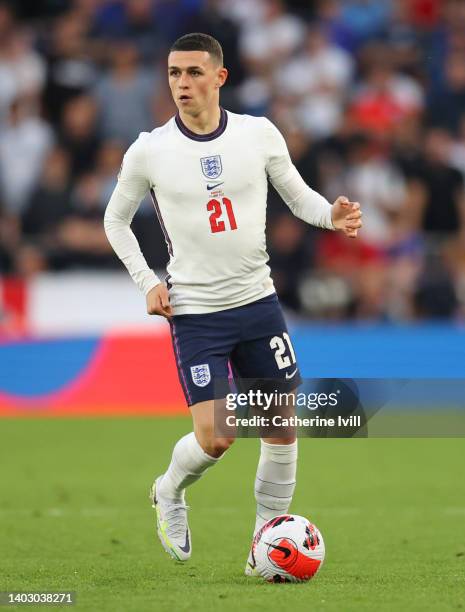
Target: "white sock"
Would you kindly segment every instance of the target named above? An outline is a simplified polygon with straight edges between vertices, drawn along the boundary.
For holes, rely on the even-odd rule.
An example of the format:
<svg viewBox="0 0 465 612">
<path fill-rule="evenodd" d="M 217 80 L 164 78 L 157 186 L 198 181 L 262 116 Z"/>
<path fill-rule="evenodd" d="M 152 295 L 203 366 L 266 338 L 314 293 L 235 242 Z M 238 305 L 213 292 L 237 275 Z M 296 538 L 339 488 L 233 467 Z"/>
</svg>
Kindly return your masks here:
<svg viewBox="0 0 465 612">
<path fill-rule="evenodd" d="M 278 515 L 287 513 L 293 496 L 296 482 L 297 450 L 297 441 L 288 445 L 269 444 L 261 439 L 261 451 L 255 481 L 255 497 L 257 504 L 256 521 L 254 535 L 265 522 Z"/>
<path fill-rule="evenodd" d="M 167 470 L 159 483 L 158 490 L 162 496 L 175 501 L 183 501 L 185 488 L 199 479 L 208 468 L 216 463 L 219 459 L 210 456 L 202 449 L 195 436 L 193 431 L 180 439 L 174 447 L 170 464 Z"/>
</svg>

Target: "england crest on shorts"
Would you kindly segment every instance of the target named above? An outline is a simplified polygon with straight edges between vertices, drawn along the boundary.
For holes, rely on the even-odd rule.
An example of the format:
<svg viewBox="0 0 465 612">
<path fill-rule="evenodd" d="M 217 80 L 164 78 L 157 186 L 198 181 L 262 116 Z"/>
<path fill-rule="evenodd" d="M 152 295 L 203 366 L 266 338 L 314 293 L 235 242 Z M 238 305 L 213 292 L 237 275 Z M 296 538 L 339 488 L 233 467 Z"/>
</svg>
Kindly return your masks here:
<svg viewBox="0 0 465 612">
<path fill-rule="evenodd" d="M 216 155 L 208 157 L 204 157 L 200 159 L 201 163 L 202 171 L 205 177 L 209 179 L 216 179 L 221 175 L 222 171 L 222 164 L 220 155 Z"/>
<path fill-rule="evenodd" d="M 191 371 L 192 379 L 195 385 L 200 387 L 204 387 L 208 385 L 211 379 L 209 364 L 200 364 L 202 365 L 191 366 Z"/>
</svg>

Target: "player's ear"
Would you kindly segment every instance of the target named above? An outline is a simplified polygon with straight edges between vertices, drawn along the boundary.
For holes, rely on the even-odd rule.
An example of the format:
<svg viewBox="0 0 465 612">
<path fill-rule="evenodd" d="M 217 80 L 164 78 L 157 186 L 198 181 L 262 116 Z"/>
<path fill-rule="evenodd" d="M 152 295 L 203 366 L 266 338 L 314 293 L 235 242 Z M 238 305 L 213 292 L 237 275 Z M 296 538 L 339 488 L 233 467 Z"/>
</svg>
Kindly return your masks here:
<svg viewBox="0 0 465 612">
<path fill-rule="evenodd" d="M 222 67 L 217 70 L 216 87 L 218 88 L 222 87 L 226 81 L 228 76 L 228 71 L 226 68 Z"/>
</svg>

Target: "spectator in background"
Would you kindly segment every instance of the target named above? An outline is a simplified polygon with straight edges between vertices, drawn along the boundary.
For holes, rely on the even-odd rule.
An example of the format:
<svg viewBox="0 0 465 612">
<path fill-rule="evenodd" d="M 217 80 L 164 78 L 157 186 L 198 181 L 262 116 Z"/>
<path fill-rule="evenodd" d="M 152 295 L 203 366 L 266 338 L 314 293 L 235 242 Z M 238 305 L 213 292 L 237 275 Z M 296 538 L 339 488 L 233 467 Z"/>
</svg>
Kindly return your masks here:
<svg viewBox="0 0 465 612">
<path fill-rule="evenodd" d="M 53 22 L 53 28 L 50 40 L 46 39 L 47 79 L 44 95 L 44 103 L 47 114 L 53 124 L 59 124 L 62 117 L 62 112 L 67 103 L 73 98 L 88 92 L 97 79 L 97 72 L 96 67 L 89 52 L 89 44 L 86 38 L 86 22 L 75 14 L 70 13 L 62 16 Z"/>
<path fill-rule="evenodd" d="M 444 76 L 446 59 L 451 52 L 465 52 L 465 3 L 461 0 L 439 0 L 441 19 L 437 22 L 436 26 L 429 35 L 425 48 L 427 61 L 425 64 L 428 74 L 428 79 L 431 90 L 438 91 L 444 86 Z"/>
<path fill-rule="evenodd" d="M 158 76 L 154 67 L 149 70 L 142 68 L 140 64 L 137 49 L 131 41 L 120 41 L 112 47 L 110 71 L 98 82 L 94 91 L 99 107 L 99 123 L 100 131 L 104 139 L 118 139 L 125 147 L 135 140 L 140 132 L 153 130 L 151 115 L 151 102 L 156 92 Z"/>
<path fill-rule="evenodd" d="M 166 49 L 177 37 L 186 31 L 187 25 L 191 17 L 199 12 L 203 0 L 178 0 L 174 2 L 170 0 L 114 0 L 101 3 L 96 12 L 92 32 L 95 37 L 115 41 L 129 38 L 136 46 L 144 61 L 152 61 L 162 49 Z"/>
<path fill-rule="evenodd" d="M 268 240 L 270 252 L 270 265 L 272 269 L 272 276 L 277 291 L 284 306 L 294 311 L 299 312 L 301 305 L 299 295 L 299 283 L 303 275 L 312 262 L 312 242 L 308 240 L 309 233 L 302 222 L 289 213 L 283 212 L 271 220 L 268 236 Z"/>
<path fill-rule="evenodd" d="M 396 71 L 401 70 L 409 74 L 422 78 L 424 73 L 424 68 L 422 65 L 422 44 L 426 38 L 425 32 L 414 25 L 416 19 L 421 22 L 423 27 L 427 28 L 426 14 L 422 22 L 420 15 L 416 17 L 415 9 L 420 3 L 416 0 L 393 0 L 393 5 L 390 19 L 383 37 L 384 40 L 390 49 L 393 63 Z M 423 4 L 427 3 L 434 0 L 420 0 Z"/>
<path fill-rule="evenodd" d="M 11 214 L 18 216 L 22 213 L 41 173 L 44 160 L 52 145 L 54 139 L 51 127 L 31 110 L 27 100 L 17 98 L 12 104 L 7 121 L 0 131 L 0 197 L 3 201 L 4 209 Z"/>
<path fill-rule="evenodd" d="M 24 239 L 19 248 L 15 249 L 14 258 L 15 271 L 22 276 L 30 277 L 51 267 L 54 252 L 57 247 L 57 240 L 56 236 L 57 228 L 69 213 L 70 207 L 69 197 L 70 181 L 70 170 L 69 157 L 64 150 L 57 147 L 50 151 L 45 161 L 43 172 L 38 185 L 32 194 L 22 216 L 22 227 Z"/>
<path fill-rule="evenodd" d="M 349 52 L 354 51 L 357 43 L 356 38 L 348 25 L 343 21 L 342 14 L 342 8 L 340 0 L 317 0 L 316 5 L 316 10 L 315 21 L 326 30 L 329 39 L 331 43 Z"/>
<path fill-rule="evenodd" d="M 249 74 L 239 89 L 239 97 L 243 110 L 252 114 L 266 114 L 271 101 L 273 90 L 272 76 L 274 71 L 287 60 L 299 47 L 303 41 L 305 34 L 305 25 L 299 18 L 286 12 L 284 4 L 281 0 L 268 0 L 260 5 L 261 10 L 256 21 L 245 22 L 239 40 L 240 55 L 245 67 Z"/>
<path fill-rule="evenodd" d="M 389 20 L 392 8 L 392 0 L 384 0 L 381 2 L 378 0 L 342 0 L 342 20 L 346 26 L 351 32 L 357 48 L 375 39 L 380 38 L 384 31 Z"/>
<path fill-rule="evenodd" d="M 424 147 L 425 153 L 422 165 L 418 168 L 418 172 L 410 177 L 410 188 L 415 198 L 411 200 L 417 212 L 418 226 L 431 236 L 441 238 L 449 238 L 465 229 L 465 199 L 463 179 L 461 173 L 450 165 L 451 137 L 445 130 L 432 129 L 427 133 Z"/>
<path fill-rule="evenodd" d="M 12 11 L 8 3 L 4 2 L 0 2 L 0 126 L 5 119 L 11 104 L 18 93 L 18 86 L 16 77 L 8 64 L 8 55 L 11 37 L 13 37 L 16 25 Z"/>
<path fill-rule="evenodd" d="M 359 134 L 353 137 L 350 143 L 348 164 L 345 173 L 344 182 L 345 192 L 350 193 L 353 199 L 364 203 L 364 229 L 362 241 L 381 251 L 391 242 L 392 236 L 393 219 L 400 214 L 405 203 L 406 191 L 404 179 L 399 171 L 386 156 L 377 141 L 363 134 Z"/>
<path fill-rule="evenodd" d="M 9 27 L 5 22 L 5 18 L 8 14 L 8 9 L 0 4 L 0 107 L 3 100 L 3 112 L 0 108 L 0 124 L 5 110 L 5 103 L 12 102 L 14 97 L 20 97 L 25 100 L 27 98 L 30 104 L 37 104 L 45 81 L 45 63 L 42 57 L 33 49 L 31 35 L 25 30 L 10 20 Z M 3 26 L 2 23 L 2 11 L 3 13 Z"/>
<path fill-rule="evenodd" d="M 406 116 L 395 124 L 391 132 L 390 153 L 392 159 L 407 180 L 411 177 L 417 175 L 421 170 L 423 162 L 423 149 L 424 131 L 422 123 L 418 116 Z"/>
<path fill-rule="evenodd" d="M 328 235 L 323 234 L 318 237 L 315 252 L 315 268 L 312 275 L 318 276 L 322 279 L 335 279 L 341 281 L 336 287 L 336 293 L 341 296 L 341 300 L 337 305 L 343 308 L 342 314 L 349 314 L 354 317 L 364 319 L 379 319 L 384 316 L 386 307 L 385 303 L 387 275 L 387 260 L 385 256 L 380 250 L 365 242 L 358 244 L 349 240 L 340 240 Z M 350 311 L 345 308 L 349 307 L 348 301 L 352 302 Z M 325 313 L 317 312 L 320 316 Z"/>
<path fill-rule="evenodd" d="M 219 8 L 220 12 L 229 18 L 238 25 L 240 30 L 243 31 L 248 25 L 260 23 L 264 18 L 266 7 L 266 0 L 257 0 L 253 2 L 249 0 L 218 0 Z"/>
<path fill-rule="evenodd" d="M 460 171 L 462 175 L 465 183 L 465 106 L 459 122 L 459 128 L 456 134 L 450 149 L 450 165 Z"/>
<path fill-rule="evenodd" d="M 70 212 L 70 161 L 69 156 L 65 150 L 59 147 L 55 147 L 49 153 L 45 161 L 42 175 L 36 188 L 32 194 L 22 215 L 22 224 L 23 232 L 27 241 L 43 241 L 44 248 L 49 245 L 57 226 Z"/>
<path fill-rule="evenodd" d="M 441 9 L 444 4 L 444 0 L 409 0 L 405 2 L 402 0 L 397 0 L 397 5 L 405 5 L 409 20 L 413 27 L 418 29 L 422 32 L 428 32 L 438 25 L 441 15 Z"/>
<path fill-rule="evenodd" d="M 72 194 L 70 213 L 57 228 L 57 249 L 54 255 L 53 266 L 59 269 L 70 268 L 90 268 L 94 267 L 107 268 L 115 268 L 118 264 L 112 256 L 112 250 L 106 238 L 103 227 L 103 212 L 106 202 L 101 201 L 101 186 L 99 178 L 96 173 L 88 173 L 82 175 L 77 182 Z"/>
<path fill-rule="evenodd" d="M 313 26 L 308 29 L 303 49 L 297 56 L 276 70 L 275 79 L 277 89 L 295 108 L 295 113 L 302 128 L 308 133 L 318 138 L 325 137 L 337 130 L 341 120 L 343 105 L 348 95 L 348 88 L 353 72 L 353 60 L 347 52 L 330 43 L 325 30 L 321 27 Z"/>
<path fill-rule="evenodd" d="M 284 2 L 280 0 L 267 0 L 263 5 L 263 12 L 262 17 L 259 21 L 246 23 L 240 39 L 240 50 L 247 67 L 257 67 L 262 71 L 271 70 L 291 56 L 298 48 L 304 39 L 305 31 L 304 23 L 296 17 L 286 12 Z"/>
<path fill-rule="evenodd" d="M 292 160 L 297 169 L 306 182 L 316 191 L 320 191 L 320 184 L 318 174 L 318 150 L 311 138 L 300 131 L 297 126 L 293 126 L 293 129 L 283 129 L 283 134 Z"/>
<path fill-rule="evenodd" d="M 108 2 L 102 3 L 94 9 L 94 17 L 91 31 L 93 39 L 98 40 L 104 39 L 108 42 L 115 42 L 123 40 L 130 40 L 136 48 L 140 57 L 145 64 L 151 64 L 155 58 L 161 54 L 166 35 L 158 25 L 156 17 L 156 3 L 152 0 L 133 0 L 122 2 Z"/>
<path fill-rule="evenodd" d="M 125 149 L 118 141 L 109 140 L 103 142 L 98 152 L 96 162 L 96 171 L 101 185 L 100 192 L 100 201 L 106 205 L 110 198 L 113 191 L 122 162 Z"/>
<path fill-rule="evenodd" d="M 449 55 L 446 60 L 444 77 L 445 79 L 444 87 L 432 93 L 429 105 L 428 115 L 429 123 L 434 126 L 444 128 L 453 132 L 458 131 L 461 119 L 465 109 L 465 57 L 463 53 L 455 52 Z"/>
<path fill-rule="evenodd" d="M 19 247 L 22 239 L 21 232 L 20 222 L 18 217 L 10 214 L 3 209 L 2 203 L 0 199 L 0 274 L 11 274 L 14 268 L 14 263 L 15 253 Z"/>
<path fill-rule="evenodd" d="M 355 201 L 364 201 L 364 232 L 357 244 L 340 236 L 325 234 L 318 240 L 317 257 L 320 269 L 345 280 L 355 298 L 354 309 L 355 315 L 361 318 L 380 318 L 386 311 L 385 297 L 388 278 L 388 262 L 389 250 L 398 238 L 396 231 L 398 220 L 403 214 L 406 196 L 405 182 L 400 172 L 386 157 L 378 141 L 364 133 L 353 136 L 349 142 L 348 159 L 342 176 L 335 174 L 336 186 L 327 185 L 325 191 L 348 192 Z"/>
<path fill-rule="evenodd" d="M 424 96 L 420 85 L 411 77 L 394 71 L 390 50 L 384 45 L 377 44 L 365 47 L 361 57 L 365 75 L 356 91 L 350 108 L 351 118 L 357 129 L 382 136 L 387 136 L 396 123 L 407 116 L 420 113 L 424 105 Z"/>
<path fill-rule="evenodd" d="M 78 176 L 87 171 L 92 170 L 95 164 L 96 155 L 101 142 L 101 139 L 97 130 L 97 105 L 94 99 L 88 95 L 81 95 L 72 98 L 65 104 L 59 129 L 59 140 L 64 149 L 69 153 L 71 161 L 71 171 L 74 176 Z"/>
</svg>

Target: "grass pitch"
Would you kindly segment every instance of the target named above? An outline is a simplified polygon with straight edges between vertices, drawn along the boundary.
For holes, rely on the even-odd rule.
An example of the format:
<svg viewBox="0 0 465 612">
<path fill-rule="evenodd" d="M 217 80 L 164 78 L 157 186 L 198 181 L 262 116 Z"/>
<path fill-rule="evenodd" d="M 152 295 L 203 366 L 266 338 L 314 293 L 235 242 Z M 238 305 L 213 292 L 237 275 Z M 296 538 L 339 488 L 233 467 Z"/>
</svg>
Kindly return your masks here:
<svg viewBox="0 0 465 612">
<path fill-rule="evenodd" d="M 465 488 L 464 473 L 465 439 L 403 439 L 301 440 L 297 489 L 291 511 L 311 518 L 322 531 L 327 551 L 325 564 L 313 582 L 299 585 L 271 585 L 243 575 L 254 518 L 253 483 L 259 447 L 257 440 L 238 440 L 223 460 L 189 491 L 190 521 L 193 537 L 193 558 L 185 565 L 172 561 L 162 549 L 155 535 L 155 515 L 147 498 L 153 477 L 165 470 L 173 443 L 190 429 L 190 420 L 182 418 L 152 419 L 81 419 L 1 420 L 0 590 L 33 591 L 76 591 L 76 611 L 246 611 L 303 610 L 344 612 L 458 610 L 465 609 Z"/>
</svg>

